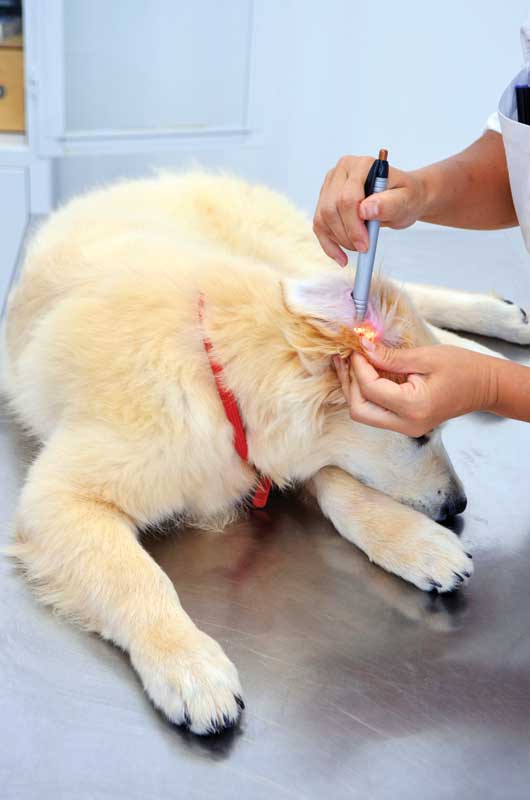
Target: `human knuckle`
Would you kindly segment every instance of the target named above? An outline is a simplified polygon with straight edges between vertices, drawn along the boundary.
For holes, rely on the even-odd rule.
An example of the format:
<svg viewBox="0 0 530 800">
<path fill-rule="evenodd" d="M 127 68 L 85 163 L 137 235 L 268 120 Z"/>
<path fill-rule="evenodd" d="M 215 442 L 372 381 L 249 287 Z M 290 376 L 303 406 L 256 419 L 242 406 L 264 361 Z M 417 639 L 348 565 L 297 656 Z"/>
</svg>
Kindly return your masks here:
<svg viewBox="0 0 530 800">
<path fill-rule="evenodd" d="M 338 203 L 340 207 L 349 210 L 353 209 L 356 206 L 358 198 L 353 192 L 349 191 L 345 191 L 341 193 L 338 199 Z"/>
<path fill-rule="evenodd" d="M 340 157 L 337 163 L 337 166 L 344 168 L 348 168 L 354 160 L 354 156 L 346 154 Z"/>
<path fill-rule="evenodd" d="M 324 222 L 328 223 L 334 221 L 337 215 L 337 210 L 335 205 L 329 204 L 325 204 L 321 209 L 321 217 Z"/>
<path fill-rule="evenodd" d="M 420 427 L 425 424 L 426 416 L 427 416 L 426 409 L 421 405 L 413 405 L 409 410 L 407 415 L 412 424 L 418 427 Z"/>
<path fill-rule="evenodd" d="M 361 156 L 357 158 L 357 161 L 361 169 L 365 170 L 371 167 L 374 160 L 374 158 L 370 156 Z"/>
</svg>

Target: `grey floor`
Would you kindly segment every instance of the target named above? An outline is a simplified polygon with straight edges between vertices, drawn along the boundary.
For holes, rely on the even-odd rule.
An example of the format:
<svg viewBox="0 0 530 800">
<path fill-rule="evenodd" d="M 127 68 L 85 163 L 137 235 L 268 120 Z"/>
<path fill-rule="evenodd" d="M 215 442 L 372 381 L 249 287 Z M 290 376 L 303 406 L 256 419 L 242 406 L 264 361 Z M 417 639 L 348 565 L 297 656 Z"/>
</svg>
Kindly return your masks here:
<svg viewBox="0 0 530 800">
<path fill-rule="evenodd" d="M 188 531 L 146 544 L 178 588 L 183 604 L 200 626 L 219 640 L 240 669 L 247 708 L 239 730 L 203 740 L 170 727 L 150 706 L 124 656 L 112 647 L 65 624 L 36 603 L 6 560 L 0 563 L 0 794 L 4 799 L 77 800 L 180 798 L 371 798 L 530 798 L 530 425 L 475 414 L 448 425 L 445 440 L 468 493 L 469 506 L 458 527 L 475 559 L 476 574 L 467 590 L 443 598 L 424 594 L 373 566 L 318 515 L 290 499 L 276 499 L 269 510 L 229 529 L 221 539 Z M 410 231 L 384 232 L 380 250 L 386 270 L 395 277 L 497 292 L 530 307 L 530 261 L 516 232 L 488 233 L 448 232 L 419 228 Z M 0 536 L 6 542 L 28 452 L 7 420 L 0 421 Z M 517 360 L 530 363 L 530 351 L 512 345 L 501 349 Z"/>
</svg>

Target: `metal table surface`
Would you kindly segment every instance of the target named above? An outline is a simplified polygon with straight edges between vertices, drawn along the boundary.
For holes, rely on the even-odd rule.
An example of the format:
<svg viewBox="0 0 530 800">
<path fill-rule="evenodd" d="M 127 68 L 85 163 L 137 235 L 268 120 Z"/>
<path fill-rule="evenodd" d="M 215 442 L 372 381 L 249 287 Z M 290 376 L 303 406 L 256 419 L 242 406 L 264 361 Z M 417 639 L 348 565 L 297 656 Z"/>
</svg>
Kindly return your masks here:
<svg viewBox="0 0 530 800">
<path fill-rule="evenodd" d="M 202 740 L 174 728 L 152 709 L 123 653 L 95 637 L 78 631 L 36 604 L 21 578 L 4 558 L 0 565 L 0 705 L 1 709 L 0 794 L 4 799 L 77 800 L 167 798 L 372 798 L 508 798 L 530 797 L 530 494 L 527 463 L 530 451 L 530 425 L 476 414 L 448 425 L 445 442 L 468 492 L 469 506 L 458 526 L 475 559 L 476 574 L 466 590 L 441 598 L 423 593 L 368 563 L 364 555 L 339 537 L 318 512 L 289 497 L 274 499 L 269 509 L 217 536 L 190 530 L 147 541 L 146 546 L 175 582 L 185 607 L 200 626 L 219 640 L 240 670 L 247 708 L 239 729 Z M 474 233 L 417 228 L 407 232 L 383 232 L 381 251 L 386 269 L 403 279 L 420 279 L 461 288 L 496 289 L 505 296 L 530 305 L 530 263 L 516 232 Z M 29 451 L 5 417 L 0 423 L 1 544 L 8 540 L 11 519 Z M 530 352 L 514 346 L 498 347 L 523 362 Z"/>
</svg>

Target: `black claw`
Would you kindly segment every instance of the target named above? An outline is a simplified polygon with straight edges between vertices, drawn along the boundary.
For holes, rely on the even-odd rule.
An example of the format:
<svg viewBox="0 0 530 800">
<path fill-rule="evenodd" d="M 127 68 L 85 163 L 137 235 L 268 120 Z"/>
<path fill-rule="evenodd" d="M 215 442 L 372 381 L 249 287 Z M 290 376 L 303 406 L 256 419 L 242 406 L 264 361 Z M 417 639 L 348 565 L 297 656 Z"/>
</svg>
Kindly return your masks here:
<svg viewBox="0 0 530 800">
<path fill-rule="evenodd" d="M 467 552 L 465 553 L 468 558 L 473 559 L 473 555 L 471 553 Z"/>
<path fill-rule="evenodd" d="M 503 302 L 509 305 L 514 305 L 514 302 L 508 299 L 503 298 Z"/>
<path fill-rule="evenodd" d="M 469 578 L 471 575 L 471 573 L 467 571 L 466 571 L 462 574 L 467 578 Z"/>
<path fill-rule="evenodd" d="M 185 711 L 184 716 L 184 725 L 188 728 L 190 728 L 191 724 L 191 718 L 188 712 L 189 711 Z"/>
<path fill-rule="evenodd" d="M 439 582 L 433 579 L 429 579 L 429 583 L 433 589 L 440 589 L 442 586 L 443 585 Z"/>
<path fill-rule="evenodd" d="M 241 696 L 237 695 L 235 698 L 236 703 L 242 711 L 243 710 L 245 709 L 245 704 Z"/>
<path fill-rule="evenodd" d="M 217 720 L 211 720 L 210 725 L 207 730 L 207 735 L 212 735 L 219 734 L 222 729 L 222 727 L 221 723 Z"/>
<path fill-rule="evenodd" d="M 526 312 L 523 308 L 518 309 L 520 310 L 522 316 L 522 320 L 524 324 L 528 324 L 528 316 Z"/>
<path fill-rule="evenodd" d="M 464 582 L 464 578 L 461 574 L 454 572 L 453 573 L 457 579 L 457 583 L 460 584 Z"/>
</svg>

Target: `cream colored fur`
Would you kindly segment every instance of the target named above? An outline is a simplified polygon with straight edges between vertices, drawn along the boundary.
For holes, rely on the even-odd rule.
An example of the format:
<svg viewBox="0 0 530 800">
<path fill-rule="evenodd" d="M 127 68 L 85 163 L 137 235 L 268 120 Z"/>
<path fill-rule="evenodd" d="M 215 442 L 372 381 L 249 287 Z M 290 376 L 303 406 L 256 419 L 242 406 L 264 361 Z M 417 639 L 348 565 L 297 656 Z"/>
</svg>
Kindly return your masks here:
<svg viewBox="0 0 530 800">
<path fill-rule="evenodd" d="M 349 300 L 352 275 L 341 271 L 322 254 L 305 218 L 275 193 L 231 179 L 198 173 L 122 183 L 75 200 L 52 216 L 33 240 L 19 281 L 10 298 L 5 329 L 4 388 L 16 418 L 44 443 L 30 470 L 20 500 L 13 551 L 42 601 L 126 650 L 154 704 L 172 720 L 202 734 L 234 724 L 239 716 L 241 689 L 237 672 L 218 644 L 197 628 L 182 608 L 172 583 L 138 543 L 138 531 L 172 516 L 219 528 L 243 508 L 260 470 L 282 488 L 305 484 L 340 533 L 363 549 L 371 560 L 423 589 L 449 590 L 472 574 L 472 564 L 456 535 L 432 521 L 461 489 L 436 431 L 427 444 L 351 422 L 329 356 L 353 347 Z M 435 339 L 404 293 L 394 284 L 379 281 L 375 286 L 375 305 L 389 341 L 399 345 L 427 343 Z M 237 397 L 248 434 L 250 465 L 238 458 L 203 346 L 205 334 L 212 340 L 215 357 L 223 364 L 225 381 Z M 198 322 L 199 294 L 205 295 L 205 324 Z M 434 308 L 437 300 L 424 290 L 419 300 Z M 498 300 L 500 316 L 513 310 Z"/>
</svg>

